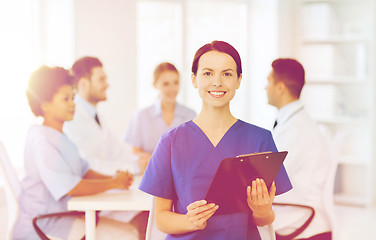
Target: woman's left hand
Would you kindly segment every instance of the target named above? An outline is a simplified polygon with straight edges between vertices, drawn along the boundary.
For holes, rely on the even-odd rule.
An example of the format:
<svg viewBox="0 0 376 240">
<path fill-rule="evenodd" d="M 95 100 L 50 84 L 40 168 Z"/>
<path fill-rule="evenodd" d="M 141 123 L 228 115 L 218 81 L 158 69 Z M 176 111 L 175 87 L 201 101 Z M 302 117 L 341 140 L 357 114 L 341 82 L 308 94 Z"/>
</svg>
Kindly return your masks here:
<svg viewBox="0 0 376 240">
<path fill-rule="evenodd" d="M 252 181 L 252 186 L 247 186 L 247 201 L 248 205 L 253 212 L 253 217 L 259 219 L 269 219 L 272 215 L 274 220 L 274 213 L 272 209 L 272 203 L 274 199 L 276 190 L 275 183 L 273 182 L 269 192 L 263 179 L 256 178 L 258 179 Z"/>
<path fill-rule="evenodd" d="M 134 177 L 133 179 L 133 174 L 127 171 L 123 171 L 117 170 L 114 176 L 115 181 L 117 181 L 120 185 L 121 186 L 120 188 L 126 189 L 128 190 L 130 185 L 133 183 Z"/>
</svg>

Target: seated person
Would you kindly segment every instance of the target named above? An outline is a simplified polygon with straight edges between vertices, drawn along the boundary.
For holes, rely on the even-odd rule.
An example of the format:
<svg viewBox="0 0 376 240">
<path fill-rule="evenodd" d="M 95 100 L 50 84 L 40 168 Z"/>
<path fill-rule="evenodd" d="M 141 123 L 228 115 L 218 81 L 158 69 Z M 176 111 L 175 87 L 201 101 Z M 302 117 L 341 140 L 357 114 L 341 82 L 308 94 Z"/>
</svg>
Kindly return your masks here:
<svg viewBox="0 0 376 240">
<path fill-rule="evenodd" d="M 153 86 L 158 90 L 160 98 L 151 106 L 140 110 L 134 115 L 125 135 L 124 140 L 133 146 L 133 152 L 139 155 L 146 156 L 140 170 L 144 171 L 147 165 L 153 151 L 163 133 L 179 125 L 196 117 L 196 113 L 192 110 L 180 104 L 175 100 L 179 92 L 179 87 L 180 83 L 179 76 L 179 72 L 173 64 L 167 62 L 163 62 L 156 67 L 154 71 L 154 77 Z"/>
<path fill-rule="evenodd" d="M 142 157 L 133 154 L 130 146 L 113 133 L 112 129 L 108 126 L 97 110 L 98 103 L 106 101 L 109 84 L 107 80 L 107 76 L 102 63 L 98 58 L 86 56 L 75 61 L 72 67 L 72 72 L 74 76 L 74 85 L 77 91 L 74 101 L 76 105 L 76 111 L 72 120 L 64 124 L 63 131 L 76 146 L 77 146 L 80 156 L 88 162 L 93 170 L 103 174 L 111 175 L 115 173 L 117 169 L 127 170 L 133 174 L 138 174 L 142 172 L 140 168 L 142 162 Z M 142 240 L 146 232 L 148 213 L 147 211 L 102 211 L 100 216 L 105 216 L 123 222 L 132 222 L 138 229 Z"/>
<path fill-rule="evenodd" d="M 285 150 L 289 152 L 284 163 L 294 188 L 286 194 L 276 197 L 274 202 L 286 204 L 294 204 L 305 205 L 306 207 L 286 206 L 275 206 L 276 218 L 274 225 L 277 234 L 284 235 L 289 235 L 296 231 L 302 226 L 308 226 L 295 238 L 300 239 L 313 239 L 327 240 L 331 239 L 331 224 L 328 212 L 333 210 L 333 203 L 327 202 L 328 200 L 324 198 L 325 182 L 332 166 L 329 152 L 319 128 L 315 121 L 310 117 L 300 100 L 301 91 L 305 83 L 305 72 L 303 67 L 299 62 L 294 59 L 280 59 L 273 60 L 272 69 L 268 77 L 268 84 L 266 88 L 268 99 L 268 103 L 278 109 L 277 117 L 273 129 L 273 136 L 278 149 L 281 151 Z M 303 224 L 310 218 L 310 212 L 314 213 L 313 220 L 307 225 Z M 313 207 L 314 211 L 308 209 L 307 207 Z"/>
<path fill-rule="evenodd" d="M 91 195 L 111 189 L 128 189 L 133 180 L 133 175 L 126 171 L 117 171 L 114 176 L 103 175 L 90 169 L 88 163 L 80 157 L 77 148 L 62 131 L 64 122 L 72 120 L 75 110 L 74 95 L 72 83 L 72 78 L 67 70 L 59 67 L 52 68 L 44 66 L 35 71 L 31 76 L 26 94 L 30 107 L 35 116 L 41 116 L 44 120 L 42 125 L 32 126 L 28 133 L 25 149 L 24 162 L 26 175 L 21 184 L 22 188 L 20 196 L 18 200 L 20 208 L 19 215 L 13 231 L 13 239 L 40 239 L 33 228 L 32 221 L 34 217 L 45 214 L 67 211 L 67 201 L 73 196 Z M 80 239 L 84 234 L 84 218 L 60 217 L 43 219 L 37 223 L 46 235 L 66 239 Z M 131 224 L 118 222 L 102 217 L 97 226 L 97 233 L 98 239 L 138 239 L 137 229 Z"/>
<path fill-rule="evenodd" d="M 97 110 L 98 104 L 107 100 L 107 91 L 109 84 L 102 62 L 98 58 L 86 56 L 79 59 L 72 65 L 72 72 L 74 76 L 74 84 L 77 94 L 74 99 L 76 106 L 76 111 L 72 120 L 64 124 L 63 131 L 77 147 L 81 157 L 88 161 L 92 169 L 103 174 L 108 174 L 112 175 L 118 169 L 127 170 L 133 174 L 138 174 L 140 171 L 137 161 L 138 157 L 133 154 L 130 146 L 122 141 L 118 136 L 116 136 L 101 115 Z"/>
</svg>

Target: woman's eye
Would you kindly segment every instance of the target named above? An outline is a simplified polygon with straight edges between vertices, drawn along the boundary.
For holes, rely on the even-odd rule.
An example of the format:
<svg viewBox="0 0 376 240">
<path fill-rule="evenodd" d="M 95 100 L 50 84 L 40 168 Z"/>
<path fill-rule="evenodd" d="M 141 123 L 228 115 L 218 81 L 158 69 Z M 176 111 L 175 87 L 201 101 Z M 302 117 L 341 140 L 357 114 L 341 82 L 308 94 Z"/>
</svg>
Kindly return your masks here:
<svg viewBox="0 0 376 240">
<path fill-rule="evenodd" d="M 224 73 L 224 76 L 231 77 L 232 75 L 233 74 L 226 72 L 228 73 Z"/>
<path fill-rule="evenodd" d="M 204 72 L 204 74 L 202 75 L 209 76 L 212 74 L 210 72 Z"/>
</svg>

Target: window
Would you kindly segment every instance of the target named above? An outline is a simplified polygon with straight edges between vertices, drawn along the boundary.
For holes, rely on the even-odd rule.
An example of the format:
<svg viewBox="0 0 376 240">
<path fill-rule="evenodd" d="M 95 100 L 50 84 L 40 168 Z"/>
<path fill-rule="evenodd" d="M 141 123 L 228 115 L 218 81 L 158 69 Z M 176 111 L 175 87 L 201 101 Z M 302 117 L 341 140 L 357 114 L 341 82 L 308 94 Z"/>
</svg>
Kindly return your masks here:
<svg viewBox="0 0 376 240">
<path fill-rule="evenodd" d="M 152 84 L 153 72 L 156 65 L 163 61 L 169 61 L 176 65 L 180 72 L 181 90 L 177 100 L 194 109 L 197 113 L 200 111 L 201 101 L 191 83 L 191 64 L 196 50 L 203 45 L 214 40 L 220 40 L 227 41 L 238 50 L 242 58 L 243 78 L 241 86 L 231 104 L 233 114 L 243 120 L 255 122 L 260 125 L 268 126 L 264 119 L 274 122 L 273 117 L 274 110 L 267 106 L 266 93 L 264 89 L 271 62 L 277 55 L 277 0 L 260 1 L 238 0 L 239 1 L 189 0 L 172 1 L 166 0 L 140 0 L 137 2 L 138 58 L 138 107 L 144 107 L 153 103 L 157 96 Z M 260 98 L 265 100 L 261 104 Z"/>
<path fill-rule="evenodd" d="M 151 104 L 157 96 L 157 94 L 152 85 L 154 68 L 161 62 L 170 62 L 175 65 L 180 72 L 182 68 L 182 21 L 181 17 L 182 13 L 182 8 L 181 4 L 172 2 L 158 2 L 140 1 L 137 6 L 138 12 L 137 20 L 138 42 L 138 100 L 138 105 L 144 107 Z M 185 79 L 181 73 L 181 80 Z"/>
<path fill-rule="evenodd" d="M 1 119 L 0 130 L 0 140 L 4 143 L 10 158 L 16 168 L 20 169 L 23 164 L 23 152 L 25 139 L 30 125 L 41 121 L 33 116 L 28 106 L 25 93 L 30 73 L 43 64 L 54 66 L 59 66 L 70 67 L 73 60 L 73 1 L 62 1 L 54 0 L 50 1 L 30 0 L 24 0 L 20 1 L 0 1 L 0 27 L 1 31 L 0 48 L 0 64 L 2 67 L 2 79 L 0 82 L 0 115 Z"/>
</svg>

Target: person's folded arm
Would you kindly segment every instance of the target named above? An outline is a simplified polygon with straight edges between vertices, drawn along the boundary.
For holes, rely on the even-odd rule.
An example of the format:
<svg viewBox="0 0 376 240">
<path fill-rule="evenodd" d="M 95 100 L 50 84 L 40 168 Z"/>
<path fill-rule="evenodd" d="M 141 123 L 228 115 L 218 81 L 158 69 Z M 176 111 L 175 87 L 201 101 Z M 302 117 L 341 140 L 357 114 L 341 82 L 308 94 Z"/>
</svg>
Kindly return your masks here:
<svg viewBox="0 0 376 240">
<path fill-rule="evenodd" d="M 112 189 L 127 189 L 131 185 L 133 181 L 133 177 L 130 173 L 121 171 L 117 171 L 116 175 L 113 177 L 101 174 L 91 170 L 89 170 L 84 176 L 81 180 L 72 190 L 67 193 L 67 195 L 72 196 L 80 196 L 91 195 L 103 192 Z"/>
<path fill-rule="evenodd" d="M 83 178 L 86 179 L 110 179 L 113 177 L 109 175 L 102 174 L 91 169 L 87 171 Z"/>
</svg>

